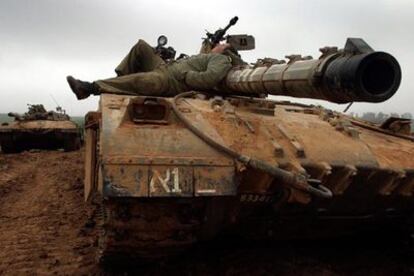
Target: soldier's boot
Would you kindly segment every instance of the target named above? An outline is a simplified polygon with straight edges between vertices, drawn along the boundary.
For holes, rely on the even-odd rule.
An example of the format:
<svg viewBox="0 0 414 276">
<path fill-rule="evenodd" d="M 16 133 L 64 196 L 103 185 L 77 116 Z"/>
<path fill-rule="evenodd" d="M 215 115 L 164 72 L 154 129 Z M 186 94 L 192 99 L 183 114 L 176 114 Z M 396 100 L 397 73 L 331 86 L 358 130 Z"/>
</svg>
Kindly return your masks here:
<svg viewBox="0 0 414 276">
<path fill-rule="evenodd" d="M 76 96 L 78 100 L 84 99 L 88 97 L 92 94 L 96 95 L 98 94 L 98 90 L 95 84 L 90 82 L 83 81 L 76 79 L 71 76 L 67 76 L 67 81 L 71 89 Z"/>
</svg>

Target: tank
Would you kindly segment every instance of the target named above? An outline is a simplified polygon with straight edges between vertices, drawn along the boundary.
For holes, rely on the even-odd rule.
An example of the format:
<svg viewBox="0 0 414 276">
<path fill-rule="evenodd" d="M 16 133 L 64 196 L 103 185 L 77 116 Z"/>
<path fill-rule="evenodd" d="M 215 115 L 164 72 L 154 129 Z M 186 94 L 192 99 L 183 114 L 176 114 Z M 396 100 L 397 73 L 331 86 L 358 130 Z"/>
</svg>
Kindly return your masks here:
<svg viewBox="0 0 414 276">
<path fill-rule="evenodd" d="M 57 111 L 47 111 L 42 104 L 28 104 L 28 112 L 22 115 L 10 112 L 7 116 L 15 118 L 12 122 L 3 123 L 0 127 L 0 145 L 2 153 L 14 153 L 31 149 L 57 149 L 62 148 L 66 151 L 71 151 L 79 149 L 81 145 L 81 132 L 79 127 L 75 122 L 71 121 L 69 116 L 58 106 Z"/>
<path fill-rule="evenodd" d="M 349 39 L 344 49 L 324 48 L 319 59 L 291 57 L 287 63 L 271 59 L 262 60 L 255 65 L 235 67 L 228 75 L 222 88 L 214 93 L 190 91 L 171 98 L 106 94 L 101 94 L 98 111 L 88 113 L 85 119 L 86 142 L 85 201 L 100 198 L 103 210 L 100 224 L 99 253 L 101 262 L 127 256 L 147 260 L 179 253 L 200 241 L 208 241 L 219 235 L 233 235 L 255 239 L 277 239 L 330 237 L 361 230 L 395 225 L 410 219 L 413 213 L 414 169 L 414 139 L 406 121 L 393 118 L 389 124 L 376 125 L 321 107 L 265 98 L 267 94 L 323 99 L 333 102 L 382 102 L 394 95 L 401 81 L 401 70 L 395 58 L 385 52 L 374 52 L 362 39 Z"/>
</svg>

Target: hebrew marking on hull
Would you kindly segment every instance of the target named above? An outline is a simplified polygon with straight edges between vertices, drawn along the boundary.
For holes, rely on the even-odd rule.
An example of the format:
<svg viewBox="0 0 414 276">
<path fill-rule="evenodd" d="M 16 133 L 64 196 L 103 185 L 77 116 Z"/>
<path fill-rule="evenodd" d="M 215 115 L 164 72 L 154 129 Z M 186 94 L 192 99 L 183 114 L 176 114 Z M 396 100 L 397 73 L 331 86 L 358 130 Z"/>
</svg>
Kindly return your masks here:
<svg viewBox="0 0 414 276">
<path fill-rule="evenodd" d="M 151 193 L 155 192 L 156 190 L 156 186 L 157 184 L 161 186 L 164 190 L 165 192 L 170 193 L 180 193 L 182 192 L 180 188 L 179 177 L 179 169 L 177 168 L 173 168 L 170 174 L 170 169 L 165 170 L 165 177 L 160 174 L 158 170 L 153 170 L 152 172 L 152 176 L 150 179 L 150 187 Z M 168 184 L 172 182 L 173 184 L 171 185 Z"/>
</svg>

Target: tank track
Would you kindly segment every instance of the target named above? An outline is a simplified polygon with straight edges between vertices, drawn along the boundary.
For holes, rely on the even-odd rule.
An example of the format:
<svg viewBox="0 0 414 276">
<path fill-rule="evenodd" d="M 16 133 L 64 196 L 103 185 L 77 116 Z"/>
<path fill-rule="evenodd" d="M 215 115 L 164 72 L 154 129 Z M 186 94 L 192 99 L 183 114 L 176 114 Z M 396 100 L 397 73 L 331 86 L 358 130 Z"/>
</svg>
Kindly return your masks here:
<svg viewBox="0 0 414 276">
<path fill-rule="evenodd" d="M 197 241 L 197 236 L 203 217 L 203 213 L 204 207 L 202 202 L 186 202 L 176 203 L 177 199 L 127 199 L 115 199 L 111 198 L 102 200 L 101 207 L 101 214 L 99 220 L 100 233 L 98 243 L 98 252 L 97 256 L 98 260 L 101 264 L 115 263 L 130 261 L 146 262 L 177 254 L 189 247 Z"/>
</svg>

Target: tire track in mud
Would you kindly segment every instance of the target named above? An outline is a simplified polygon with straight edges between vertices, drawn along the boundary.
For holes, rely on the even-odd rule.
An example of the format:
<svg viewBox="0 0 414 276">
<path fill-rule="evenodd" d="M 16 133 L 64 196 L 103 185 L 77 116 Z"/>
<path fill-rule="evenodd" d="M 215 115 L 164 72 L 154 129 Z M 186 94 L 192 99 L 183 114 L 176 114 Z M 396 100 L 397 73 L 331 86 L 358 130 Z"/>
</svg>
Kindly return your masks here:
<svg viewBox="0 0 414 276">
<path fill-rule="evenodd" d="M 16 155 L 10 155 L 8 156 L 0 156 L 0 196 L 2 200 L 0 202 L 0 206 L 7 201 L 8 195 L 13 195 L 21 190 L 21 185 L 24 181 L 24 176 L 26 176 L 30 173 L 31 167 L 28 163 L 30 162 L 34 162 L 35 158 L 32 157 L 31 159 L 23 157 L 21 158 Z"/>
<path fill-rule="evenodd" d="M 95 236 L 94 229 L 86 226 L 91 223 L 89 219 L 93 212 L 92 208 L 88 208 L 83 204 L 82 181 L 83 168 L 82 163 L 82 154 L 78 152 L 67 153 L 59 152 L 48 152 L 26 153 L 1 156 L 1 163 L 5 166 L 0 168 L 0 220 L 0 274 L 73 274 L 77 273 L 90 274 L 95 270 Z"/>
</svg>

